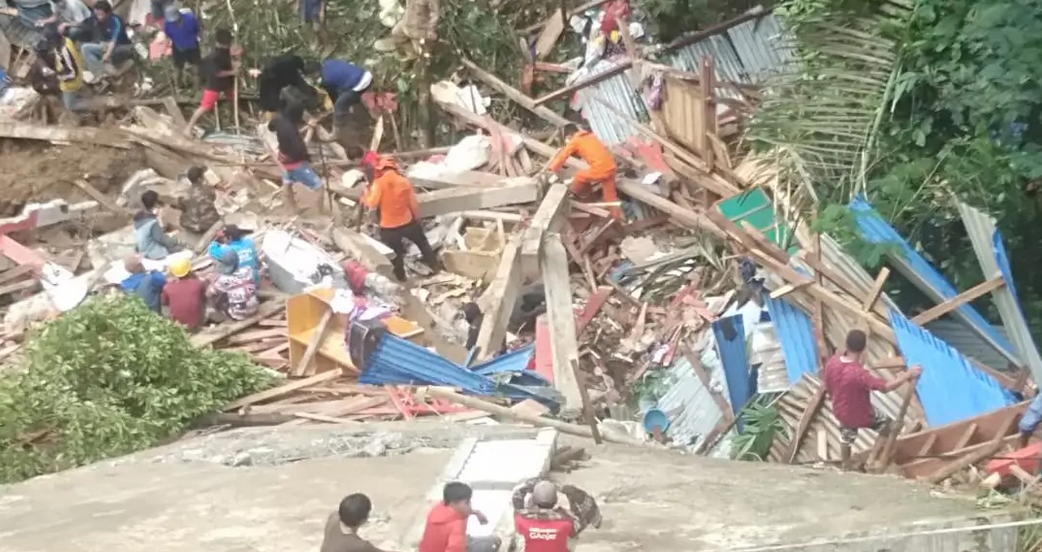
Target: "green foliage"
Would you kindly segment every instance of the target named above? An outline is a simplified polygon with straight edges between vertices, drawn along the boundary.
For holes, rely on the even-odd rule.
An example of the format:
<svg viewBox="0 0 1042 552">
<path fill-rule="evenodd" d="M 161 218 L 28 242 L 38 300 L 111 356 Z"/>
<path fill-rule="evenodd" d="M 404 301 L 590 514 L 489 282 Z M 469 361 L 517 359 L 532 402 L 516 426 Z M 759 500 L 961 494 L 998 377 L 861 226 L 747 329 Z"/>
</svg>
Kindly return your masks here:
<svg viewBox="0 0 1042 552">
<path fill-rule="evenodd" d="M 732 457 L 737 460 L 760 461 L 765 461 L 776 433 L 785 431 L 785 426 L 772 400 L 772 396 L 762 395 L 737 414 L 742 418 L 743 426 L 741 433 L 734 439 Z"/>
<path fill-rule="evenodd" d="M 185 429 L 189 421 L 217 409 L 228 402 L 272 384 L 271 378 L 244 355 L 193 347 L 184 329 L 150 312 L 140 300 L 117 295 L 91 299 L 33 334 L 27 344 L 26 367 L 6 373 L 0 380 L 0 483 L 11 482 L 84 464 L 146 448 Z"/>
<path fill-rule="evenodd" d="M 647 370 L 638 381 L 634 382 L 630 389 L 631 396 L 637 405 L 641 401 L 649 401 L 654 402 L 661 398 L 675 381 L 675 379 L 669 371 L 665 369 Z"/>
<path fill-rule="evenodd" d="M 659 42 L 668 42 L 680 36 L 733 18 L 758 5 L 769 7 L 774 2 L 758 2 L 754 0 L 741 0 L 728 2 L 721 0 L 643 0 L 638 6 L 648 17 L 648 30 Z"/>
</svg>

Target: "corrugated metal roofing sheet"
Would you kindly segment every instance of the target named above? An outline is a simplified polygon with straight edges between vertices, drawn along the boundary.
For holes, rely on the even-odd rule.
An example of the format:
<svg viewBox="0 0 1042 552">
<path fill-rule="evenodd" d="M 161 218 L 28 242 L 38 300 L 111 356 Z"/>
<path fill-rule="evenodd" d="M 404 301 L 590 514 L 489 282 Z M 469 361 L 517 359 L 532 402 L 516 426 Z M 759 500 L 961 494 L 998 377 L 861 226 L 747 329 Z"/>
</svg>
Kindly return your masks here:
<svg viewBox="0 0 1042 552">
<path fill-rule="evenodd" d="M 629 76 L 630 70 L 577 92 L 576 105 L 589 124 L 592 132 L 609 147 L 624 143 L 631 137 L 641 135 L 639 130 L 626 119 L 621 117 L 603 105 L 601 101 L 607 103 L 630 119 L 641 122 L 649 121 L 649 115 L 643 98 L 634 88 Z M 618 62 L 606 60 L 600 60 L 588 68 L 575 73 L 581 76 L 568 79 L 581 80 L 608 70 L 616 66 Z"/>
<path fill-rule="evenodd" d="M 840 425 L 833 414 L 831 402 L 826 396 L 820 409 L 806 431 L 795 456 L 796 463 L 811 463 L 823 460 L 835 461 L 841 458 L 841 446 Z M 776 433 L 770 451 L 770 460 L 777 462 L 788 463 L 789 447 L 808 403 L 821 386 L 822 382 L 808 373 L 779 399 L 776 405 L 780 416 L 787 427 L 787 431 Z M 859 430 L 851 452 L 857 453 L 870 450 L 878 436 L 877 432 L 870 430 Z M 824 451 L 826 455 L 824 459 L 819 456 L 819 447 L 822 438 L 825 442 Z"/>
<path fill-rule="evenodd" d="M 471 368 L 473 372 L 483 376 L 490 376 L 499 373 L 512 372 L 510 373 L 522 372 L 526 370 L 533 355 L 535 350 L 535 344 L 533 343 L 494 358 Z"/>
<path fill-rule="evenodd" d="M 28 26 L 17 16 L 6 14 L 0 14 L 0 33 L 4 34 L 12 45 L 28 49 L 32 49 L 35 45 L 43 37 L 35 29 Z"/>
<path fill-rule="evenodd" d="M 747 352 L 743 319 L 742 315 L 737 315 L 719 319 L 712 325 L 717 347 L 717 351 L 722 364 L 727 384 L 729 401 L 736 415 L 754 394 Z"/>
<path fill-rule="evenodd" d="M 1009 365 L 1007 359 L 1001 355 L 975 332 L 965 324 L 949 316 L 946 316 L 925 324 L 924 328 L 953 347 L 965 356 L 974 359 L 983 364 L 998 370 L 1009 370 Z M 1002 326 L 991 325 L 999 333 L 1008 339 L 1008 335 Z"/>
<path fill-rule="evenodd" d="M 709 55 L 713 58 L 716 80 L 723 81 L 751 84 L 752 82 L 736 50 L 725 33 L 711 36 L 676 51 L 669 63 L 672 67 L 700 75 L 702 60 Z"/>
<path fill-rule="evenodd" d="M 744 68 L 744 72 L 752 83 L 760 83 L 793 60 L 793 44 L 789 34 L 784 31 L 780 19 L 772 14 L 758 19 L 747 21 L 728 29 L 727 34 Z"/>
<path fill-rule="evenodd" d="M 891 226 L 879 216 L 868 202 L 864 198 L 859 196 L 850 201 L 849 207 L 856 216 L 857 223 L 862 236 L 867 241 L 878 244 L 896 244 L 904 255 L 900 256 L 891 256 L 890 260 L 896 269 L 936 302 L 940 303 L 955 296 L 959 293 L 950 283 Z M 961 320 L 968 324 L 988 342 L 1013 363 L 1019 366 L 1023 365 L 1010 342 L 997 332 L 985 318 L 970 305 L 966 304 L 955 310 L 954 314 Z"/>
<path fill-rule="evenodd" d="M 1036 381 L 1042 381 L 1042 361 L 1032 336 L 1028 323 L 1020 306 L 1010 265 L 1001 234 L 996 228 L 990 216 L 961 202 L 958 207 L 972 243 L 983 273 L 987 279 L 1001 277 L 1005 286 L 992 292 L 992 298 L 1012 342 L 1019 356 L 1027 365 Z"/>
<path fill-rule="evenodd" d="M 452 387 L 459 387 L 469 394 L 487 395 L 494 391 L 495 385 L 491 380 L 464 368 L 425 348 L 393 335 L 385 334 L 373 352 L 366 360 L 366 365 L 359 378 L 359 383 L 376 385 L 395 384 L 444 385 Z"/>
<path fill-rule="evenodd" d="M 696 374 L 687 358 L 681 355 L 674 362 L 673 366 L 668 369 L 672 383 L 667 391 L 657 402 L 656 407 L 666 413 L 670 421 L 666 434 L 675 443 L 681 445 L 697 445 L 710 433 L 723 417 L 719 407 L 710 391 Z M 712 372 L 710 367 L 703 365 L 711 379 L 710 384 L 726 395 L 726 391 L 720 383 L 721 374 L 719 369 Z"/>
<path fill-rule="evenodd" d="M 918 365 L 924 369 L 916 388 L 929 425 L 935 427 L 973 417 L 1015 403 L 1014 397 L 989 375 L 972 366 L 962 355 L 948 344 L 916 325 L 896 311 L 890 311 L 889 316 L 901 353 L 909 366 Z"/>
<path fill-rule="evenodd" d="M 808 314 L 782 298 L 772 300 L 769 295 L 765 295 L 768 310 L 784 355 L 786 370 L 790 385 L 798 382 L 804 374 L 816 374 L 818 366 L 817 352 L 812 322 Z"/>
</svg>

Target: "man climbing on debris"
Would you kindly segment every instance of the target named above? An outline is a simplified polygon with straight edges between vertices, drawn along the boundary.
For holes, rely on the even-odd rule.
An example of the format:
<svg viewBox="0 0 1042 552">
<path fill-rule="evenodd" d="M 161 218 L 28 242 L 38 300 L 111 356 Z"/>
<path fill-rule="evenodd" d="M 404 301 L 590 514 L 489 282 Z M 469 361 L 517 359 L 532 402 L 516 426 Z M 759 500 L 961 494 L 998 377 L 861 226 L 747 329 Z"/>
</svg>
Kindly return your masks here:
<svg viewBox="0 0 1042 552">
<path fill-rule="evenodd" d="M 190 332 L 195 332 L 205 323 L 206 313 L 206 285 L 193 273 L 191 262 L 188 258 L 179 258 L 171 263 L 170 272 L 176 279 L 166 283 L 162 290 L 161 304 L 168 307 L 168 315 L 170 319 L 182 325 Z"/>
<path fill-rule="evenodd" d="M 346 497 L 340 502 L 338 510 L 328 517 L 325 526 L 320 552 L 381 552 L 381 550 L 359 535 L 360 528 L 367 523 L 372 509 L 372 502 L 366 494 L 354 493 Z"/>
<path fill-rule="evenodd" d="M 82 0 L 51 0 L 52 15 L 36 22 L 37 28 L 44 28 L 54 25 L 61 34 L 75 41 L 82 41 L 89 40 L 91 31 L 88 22 L 92 16 L 92 11 Z"/>
<path fill-rule="evenodd" d="M 131 255 L 124 260 L 124 268 L 131 274 L 121 282 L 120 289 L 129 295 L 134 295 L 142 299 L 148 308 L 158 314 L 161 314 L 161 296 L 163 289 L 167 282 L 163 274 L 154 270 L 146 270 L 139 255 Z"/>
<path fill-rule="evenodd" d="M 365 166 L 366 177 L 370 183 L 362 199 L 362 203 L 378 213 L 381 241 L 393 250 L 395 256 L 392 260 L 393 272 L 398 281 L 406 281 L 405 261 L 406 249 L 404 241 L 409 240 L 419 248 L 424 262 L 435 272 L 441 271 L 441 265 L 425 234 L 419 215 L 419 207 L 413 184 L 399 173 L 397 165 L 391 158 L 384 157 L 377 160 L 373 166 Z"/>
<path fill-rule="evenodd" d="M 320 80 L 320 85 L 334 102 L 334 124 L 338 139 L 345 148 L 351 146 L 353 141 L 348 137 L 352 108 L 361 101 L 362 95 L 373 86 L 373 75 L 368 70 L 343 60 L 330 59 L 318 66 L 317 75 Z"/>
<path fill-rule="evenodd" d="M 186 65 L 190 66 L 197 84 L 201 89 L 202 85 L 200 40 L 201 28 L 198 20 L 190 10 L 181 10 L 175 4 L 166 6 L 163 27 L 164 32 L 170 41 L 172 49 L 172 60 L 175 71 L 174 79 L 175 87 L 179 88 L 184 85 L 184 69 Z"/>
<path fill-rule="evenodd" d="M 83 67 L 83 62 L 75 45 L 69 38 L 62 37 L 55 27 L 46 27 L 43 33 L 44 38 L 53 50 L 54 67 L 61 94 L 62 103 L 67 111 L 79 116 L 89 111 L 89 107 L 82 96 L 81 92 L 84 86 Z"/>
<path fill-rule="evenodd" d="M 310 156 L 308 148 L 301 134 L 300 129 L 304 113 L 304 106 L 297 102 L 290 102 L 269 122 L 268 129 L 276 134 L 278 146 L 278 161 L 283 170 L 282 183 L 289 203 L 296 213 L 298 209 L 292 185 L 296 183 L 304 186 L 313 191 L 322 189 L 322 181 L 310 164 Z"/>
<path fill-rule="evenodd" d="M 41 39 L 35 46 L 35 59 L 30 69 L 29 80 L 34 91 L 41 96 L 42 101 L 37 104 L 36 113 L 45 124 L 50 124 L 52 120 L 56 120 L 60 111 L 59 105 L 61 96 L 60 84 L 57 78 L 55 50 L 46 39 Z"/>
<path fill-rule="evenodd" d="M 182 210 L 180 221 L 180 226 L 191 233 L 204 234 L 215 224 L 221 220 L 221 216 L 216 207 L 216 195 L 212 187 L 207 184 L 204 177 L 206 171 L 205 167 L 193 166 L 184 175 L 190 186 L 187 196 L 179 199 L 177 207 Z"/>
<path fill-rule="evenodd" d="M 214 260 L 219 262 L 228 251 L 235 253 L 238 259 L 238 266 L 250 270 L 254 283 L 259 285 L 260 277 L 260 267 L 256 249 L 251 230 L 243 229 L 233 224 L 227 224 L 218 234 L 208 248 L 208 253 Z"/>
<path fill-rule="evenodd" d="M 474 515 L 481 525 L 486 525 L 489 521 L 484 514 L 472 507 L 471 502 L 473 491 L 470 486 L 460 482 L 451 482 L 446 484 L 443 490 L 443 500 L 432 508 L 427 516 L 423 533 L 419 546 L 418 552 L 495 552 L 501 544 L 498 537 L 475 538 L 466 536 L 466 529 L 468 518 Z"/>
<path fill-rule="evenodd" d="M 106 64 L 117 66 L 132 59 L 135 55 L 133 45 L 127 33 L 126 27 L 122 18 L 114 13 L 112 6 L 108 0 L 98 0 L 94 5 L 93 9 L 94 15 L 90 24 L 95 34 L 92 41 L 81 45 L 81 52 L 94 81 L 107 75 Z"/>
<path fill-rule="evenodd" d="M 565 552 L 574 549 L 574 540 L 588 526 L 600 527 L 601 517 L 596 501 L 585 492 L 571 485 L 567 485 L 559 489 L 557 484 L 547 479 L 534 478 L 526 481 L 514 489 L 512 497 L 515 530 L 524 540 L 524 552 Z M 564 508 L 559 502 L 559 493 L 563 494 L 571 509 Z"/>
<path fill-rule="evenodd" d="M 251 70 L 251 74 L 258 78 L 259 97 L 258 105 L 270 121 L 284 106 L 283 96 L 298 96 L 305 109 L 310 110 L 318 107 L 317 96 L 317 91 L 305 81 L 303 74 L 316 72 L 319 64 L 315 62 L 308 64 L 299 56 L 292 54 L 283 54 L 272 59 L 259 70 Z"/>
<path fill-rule="evenodd" d="M 221 96 L 230 97 L 234 95 L 235 81 L 240 65 L 239 57 L 241 53 L 240 49 L 233 46 L 233 37 L 231 31 L 225 28 L 220 28 L 215 31 L 215 43 L 213 51 L 203 60 L 202 67 L 204 74 L 204 88 L 201 103 L 191 116 L 184 130 L 185 136 L 191 136 L 195 125 L 204 114 L 215 109 Z M 236 97 L 231 101 L 237 101 Z"/>
<path fill-rule="evenodd" d="M 162 260 L 170 254 L 182 250 L 183 246 L 174 238 L 166 234 L 158 213 L 158 208 L 160 204 L 158 193 L 153 190 L 148 190 L 141 194 L 141 201 L 143 209 L 134 215 L 133 220 L 137 252 L 149 260 Z"/>
<path fill-rule="evenodd" d="M 833 412 L 840 425 L 841 441 L 841 455 L 844 468 L 849 468 L 851 450 L 860 429 L 872 429 L 884 437 L 891 429 L 889 420 L 871 405 L 871 391 L 890 392 L 899 388 L 905 383 L 918 377 L 922 371 L 920 367 L 912 367 L 890 382 L 872 374 L 862 366 L 862 359 L 867 346 L 867 336 L 862 330 L 851 330 L 846 337 L 845 350 L 836 354 L 825 363 L 823 379 L 828 395 L 831 399 Z"/>
<path fill-rule="evenodd" d="M 247 267 L 240 267 L 238 254 L 230 249 L 223 252 L 216 266 L 218 274 L 207 293 L 208 297 L 213 301 L 215 310 L 220 318 L 226 317 L 232 320 L 241 321 L 254 316 L 259 309 L 259 301 L 257 295 L 257 286 L 254 281 L 252 271 Z"/>
<path fill-rule="evenodd" d="M 588 197 L 594 184 L 601 183 L 603 201 L 614 204 L 608 209 L 614 218 L 622 220 L 622 211 L 617 204 L 619 200 L 616 187 L 617 166 L 610 151 L 592 132 L 573 123 L 566 126 L 564 130 L 572 135 L 564 147 L 556 154 L 547 167 L 550 172 L 557 173 L 572 155 L 576 155 L 588 164 L 589 168 L 578 171 L 573 177 L 570 190 L 576 196 L 582 198 Z"/>
</svg>

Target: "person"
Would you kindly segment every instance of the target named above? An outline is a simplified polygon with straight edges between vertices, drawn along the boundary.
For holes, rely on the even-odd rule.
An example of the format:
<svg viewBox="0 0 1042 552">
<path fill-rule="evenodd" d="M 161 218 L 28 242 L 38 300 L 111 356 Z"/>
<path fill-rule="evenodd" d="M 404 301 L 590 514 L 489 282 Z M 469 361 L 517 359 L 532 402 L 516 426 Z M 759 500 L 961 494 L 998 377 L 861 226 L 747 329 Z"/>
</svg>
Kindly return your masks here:
<svg viewBox="0 0 1042 552">
<path fill-rule="evenodd" d="M 76 42 L 80 42 L 89 40 L 91 33 L 89 22 L 92 16 L 92 11 L 82 0 L 51 0 L 52 15 L 37 22 L 36 26 L 40 28 L 55 26 L 60 33 Z"/>
<path fill-rule="evenodd" d="M 572 539 L 578 535 L 576 521 L 563 509 L 557 506 L 558 487 L 550 480 L 536 480 L 527 482 L 515 489 L 512 498 L 514 510 L 514 523 L 516 532 L 524 541 L 524 552 L 567 552 L 573 548 Z"/>
<path fill-rule="evenodd" d="M 363 68 L 343 60 L 330 59 L 317 66 L 317 70 L 312 68 L 317 74 L 320 80 L 320 86 L 329 96 L 334 104 L 334 123 L 338 136 L 343 140 L 350 122 L 350 111 L 353 106 L 360 102 L 362 95 L 372 87 L 373 81 L 372 73 Z"/>
<path fill-rule="evenodd" d="M 571 132 L 571 136 L 565 145 L 548 164 L 548 171 L 557 174 L 572 155 L 576 155 L 588 164 L 589 168 L 576 172 L 569 190 L 578 197 L 588 197 L 592 185 L 599 182 L 602 187 L 603 201 L 611 203 L 619 202 L 615 181 L 617 169 L 613 156 L 606 146 L 590 131 L 573 123 L 565 127 L 566 134 Z M 621 219 L 622 213 L 619 207 L 614 205 L 608 209 L 616 219 Z"/>
<path fill-rule="evenodd" d="M 460 482 L 451 482 L 444 485 L 442 501 L 434 506 L 427 515 L 423 532 L 419 546 L 418 552 L 472 552 L 497 550 L 500 543 L 497 537 L 473 538 L 466 536 L 467 519 L 473 515 L 482 526 L 488 524 L 488 520 L 483 513 L 473 508 L 471 504 L 473 492 L 470 486 Z"/>
<path fill-rule="evenodd" d="M 92 76 L 96 79 L 105 75 L 105 64 L 117 65 L 132 59 L 134 55 L 134 49 L 126 30 L 123 18 L 113 13 L 113 7 L 108 0 L 97 0 L 93 9 L 94 16 L 91 21 L 96 40 L 81 44 L 81 53 Z"/>
<path fill-rule="evenodd" d="M 153 190 L 148 190 L 141 194 L 141 201 L 143 208 L 134 215 L 133 220 L 137 251 L 147 259 L 156 260 L 164 259 L 171 253 L 181 250 L 182 246 L 176 239 L 166 234 L 156 211 L 160 204 L 158 193 Z"/>
<path fill-rule="evenodd" d="M 175 71 L 175 86 L 180 88 L 183 84 L 183 75 L 185 66 L 190 64 L 197 84 L 202 88 L 202 81 L 200 67 L 201 62 L 200 41 L 201 27 L 198 20 L 190 10 L 181 10 L 175 5 L 171 4 L 165 7 L 163 31 L 169 39 L 172 47 L 172 60 Z"/>
<path fill-rule="evenodd" d="M 161 304 L 169 308 L 168 316 L 172 320 L 182 325 L 190 332 L 195 332 L 204 324 L 206 315 L 206 286 L 192 271 L 191 261 L 186 258 L 179 258 L 171 263 L 170 272 L 177 279 L 167 282 L 163 288 L 161 296 Z"/>
<path fill-rule="evenodd" d="M 182 211 L 180 222 L 181 227 L 193 233 L 204 234 L 215 224 L 221 220 L 221 216 L 216 207 L 216 195 L 213 189 L 205 181 L 204 177 L 206 168 L 198 166 L 193 166 L 186 171 L 185 178 L 190 186 L 187 197 L 179 199 L 178 206 Z"/>
<path fill-rule="evenodd" d="M 873 408 L 870 397 L 871 391 L 890 392 L 895 390 L 905 383 L 918 377 L 922 371 L 920 367 L 914 366 L 890 382 L 872 374 L 862 366 L 862 358 L 867 346 L 867 336 L 862 330 L 851 330 L 846 337 L 845 350 L 834 355 L 825 364 L 823 378 L 827 393 L 832 402 L 833 413 L 840 425 L 841 445 L 841 455 L 844 466 L 848 467 L 851 449 L 860 429 L 873 429 L 881 435 L 887 435 L 890 430 L 889 421 L 885 416 Z"/>
<path fill-rule="evenodd" d="M 365 166 L 369 183 L 361 202 L 378 213 L 380 232 L 380 240 L 394 251 L 395 255 L 392 261 L 394 275 L 400 281 L 405 281 L 406 277 L 404 261 L 406 251 L 404 240 L 408 239 L 418 247 L 425 263 L 435 272 L 440 271 L 440 264 L 426 236 L 419 218 L 419 207 L 413 185 L 398 172 L 398 167 L 392 159 L 384 157 L 379 159 L 373 166 Z"/>
<path fill-rule="evenodd" d="M 145 25 L 152 26 L 162 29 L 168 13 L 167 9 L 174 4 L 173 0 L 149 0 L 149 12 L 146 16 Z"/>
<path fill-rule="evenodd" d="M 297 205 L 291 186 L 295 183 L 301 184 L 313 191 L 322 188 L 322 181 L 311 165 L 309 151 L 300 131 L 300 126 L 304 110 L 301 104 L 293 102 L 283 108 L 268 124 L 268 129 L 275 133 L 278 145 L 278 160 L 283 170 L 282 181 L 291 206 L 296 211 Z"/>
<path fill-rule="evenodd" d="M 320 552 L 382 552 L 358 534 L 361 527 L 366 524 L 372 509 L 372 503 L 367 495 L 360 493 L 354 493 L 342 499 L 336 512 L 331 513 L 326 522 Z"/>
<path fill-rule="evenodd" d="M 260 268 L 254 241 L 249 235 L 251 231 L 243 229 L 233 224 L 228 224 L 218 233 L 215 239 L 208 248 L 208 253 L 214 260 L 219 261 L 227 251 L 233 251 L 237 256 L 239 266 L 250 269 L 255 283 L 259 285 L 260 277 Z"/>
<path fill-rule="evenodd" d="M 204 88 L 201 102 L 189 120 L 183 133 L 190 136 L 195 125 L 204 114 L 214 109 L 222 95 L 226 97 L 234 94 L 234 81 L 240 65 L 238 57 L 242 52 L 232 46 L 233 38 L 231 31 L 225 28 L 220 28 L 215 31 L 215 46 L 213 51 L 207 56 L 202 65 L 205 76 Z"/>
<path fill-rule="evenodd" d="M 305 81 L 303 74 L 313 72 L 317 63 L 308 64 L 299 56 L 292 54 L 284 54 L 271 59 L 260 71 L 255 73 L 258 78 L 259 97 L 258 104 L 270 121 L 284 106 L 283 97 L 288 92 L 287 88 L 291 89 L 293 94 L 303 97 L 305 109 L 313 109 L 317 106 L 315 89 Z"/>
<path fill-rule="evenodd" d="M 305 24 L 310 25 L 316 31 L 320 31 L 325 20 L 326 12 L 326 4 L 325 0 L 297 0 L 297 8 Z"/>
<path fill-rule="evenodd" d="M 1018 447 L 1021 448 L 1028 446 L 1031 437 L 1036 430 L 1042 423 L 1042 393 L 1039 393 L 1031 402 L 1018 423 L 1019 434 Z"/>
<path fill-rule="evenodd" d="M 67 111 L 77 115 L 84 114 L 89 108 L 80 93 L 84 86 L 83 63 L 79 51 L 71 39 L 62 37 L 55 27 L 46 27 L 43 33 L 44 38 L 54 49 L 54 57 L 56 77 L 58 81 L 63 105 Z"/>
<path fill-rule="evenodd" d="M 41 38 L 35 46 L 35 59 L 30 69 L 29 80 L 34 91 L 41 96 L 42 101 L 36 106 L 36 112 L 42 119 L 45 124 L 57 119 L 59 110 L 57 106 L 60 101 L 60 89 L 55 68 L 56 57 L 55 52 L 47 40 Z"/>
<path fill-rule="evenodd" d="M 259 301 L 257 297 L 257 287 L 254 281 L 252 273 L 248 267 L 240 267 L 238 254 L 230 249 L 223 252 L 217 263 L 217 269 L 218 275 L 207 292 L 207 296 L 213 301 L 218 315 L 238 321 L 244 320 L 255 315 L 259 309 Z"/>
<path fill-rule="evenodd" d="M 166 283 L 166 278 L 162 273 L 154 270 L 146 270 L 139 255 L 131 255 L 124 260 L 124 267 L 130 274 L 120 283 L 120 289 L 125 293 L 139 297 L 149 309 L 159 314 L 161 313 L 161 295 Z"/>
</svg>

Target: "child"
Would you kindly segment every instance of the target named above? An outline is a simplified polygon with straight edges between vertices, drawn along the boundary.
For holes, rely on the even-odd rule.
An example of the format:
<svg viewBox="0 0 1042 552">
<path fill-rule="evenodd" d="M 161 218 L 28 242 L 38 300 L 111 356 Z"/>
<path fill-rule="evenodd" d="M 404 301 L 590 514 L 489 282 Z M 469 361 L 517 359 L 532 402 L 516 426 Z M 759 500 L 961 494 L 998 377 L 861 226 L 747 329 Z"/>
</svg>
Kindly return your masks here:
<svg viewBox="0 0 1042 552">
<path fill-rule="evenodd" d="M 206 58 L 203 63 L 205 83 L 201 103 L 192 115 L 184 131 L 185 135 L 190 136 L 195 125 L 202 116 L 216 107 L 218 101 L 222 95 L 226 97 L 233 95 L 235 80 L 240 64 L 241 49 L 232 46 L 233 37 L 229 30 L 222 28 L 215 31 L 215 48 Z M 232 99 L 237 102 L 237 97 Z"/>
</svg>

